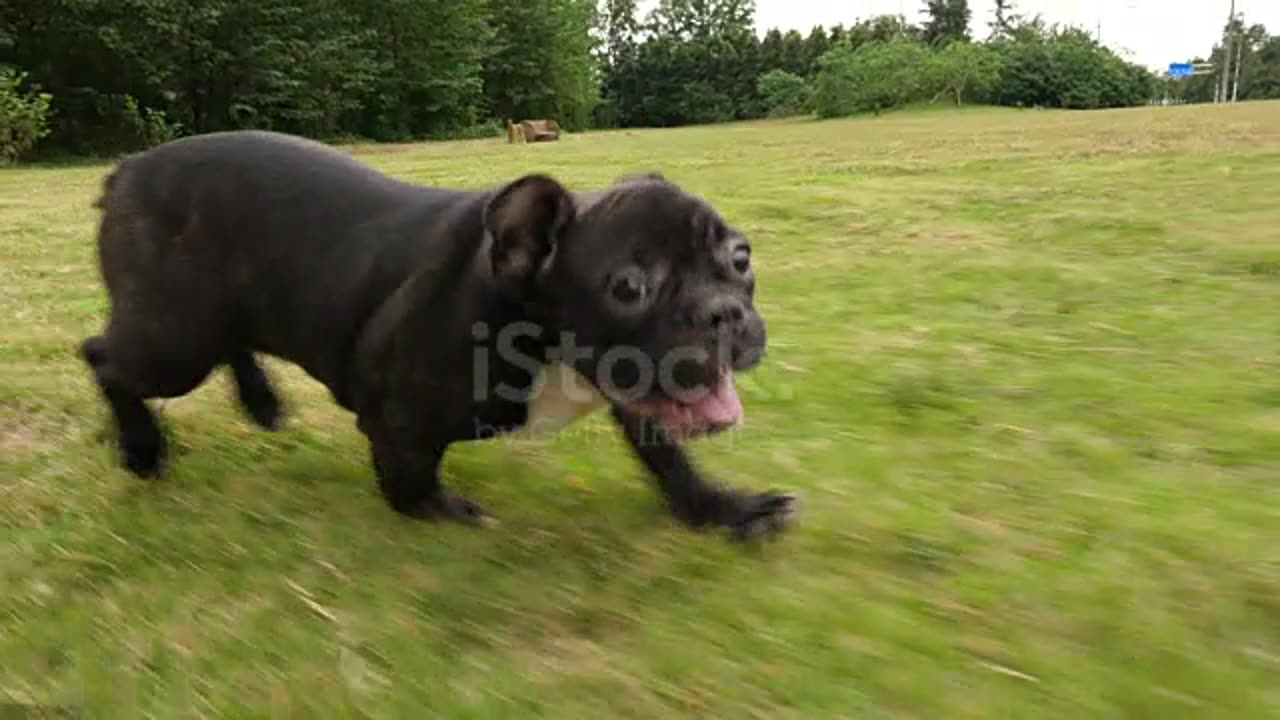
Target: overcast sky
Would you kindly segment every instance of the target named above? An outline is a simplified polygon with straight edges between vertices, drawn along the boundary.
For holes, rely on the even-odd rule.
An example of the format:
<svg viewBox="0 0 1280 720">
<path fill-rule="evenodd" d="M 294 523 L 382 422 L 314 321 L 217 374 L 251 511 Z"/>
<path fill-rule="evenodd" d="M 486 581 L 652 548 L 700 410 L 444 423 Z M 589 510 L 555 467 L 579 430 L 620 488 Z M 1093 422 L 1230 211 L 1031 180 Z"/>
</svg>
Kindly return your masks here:
<svg viewBox="0 0 1280 720">
<path fill-rule="evenodd" d="M 1156 69 L 1167 67 L 1167 63 L 1190 60 L 1194 55 L 1207 55 L 1226 21 L 1231 0 L 1015 0 L 1015 6 L 1022 14 L 1029 15 L 1039 12 L 1049 21 L 1084 26 L 1095 32 L 1100 21 L 1103 42 L 1114 49 L 1131 51 L 1133 60 Z M 911 19 L 925 3 L 921 0 L 846 0 L 831 2 L 816 0 L 756 0 L 757 27 L 808 30 L 814 25 L 850 24 L 872 15 L 901 13 Z M 1244 13 L 1247 23 L 1264 23 L 1273 34 L 1280 34 L 1280 0 L 1237 0 L 1237 11 Z M 985 38 L 992 16 L 993 0 L 971 0 L 974 35 Z"/>
</svg>

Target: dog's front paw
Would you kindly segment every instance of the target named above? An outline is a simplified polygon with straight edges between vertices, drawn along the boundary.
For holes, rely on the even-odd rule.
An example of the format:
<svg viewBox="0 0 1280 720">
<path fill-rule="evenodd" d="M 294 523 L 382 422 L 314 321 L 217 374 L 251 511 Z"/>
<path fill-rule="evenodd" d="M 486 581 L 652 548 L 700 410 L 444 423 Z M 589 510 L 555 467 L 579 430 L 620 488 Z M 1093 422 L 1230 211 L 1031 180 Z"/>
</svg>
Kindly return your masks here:
<svg viewBox="0 0 1280 720">
<path fill-rule="evenodd" d="M 406 505 L 396 507 L 405 514 L 418 519 L 431 520 L 445 519 L 478 526 L 492 526 L 497 524 L 497 520 L 480 505 L 459 494 L 442 490 L 434 495 Z"/>
<path fill-rule="evenodd" d="M 284 412 L 283 405 L 279 398 L 266 384 L 250 389 L 241 389 L 241 399 L 243 407 L 252 420 L 261 428 L 268 431 L 275 431 L 281 428 L 284 418 Z"/>
<path fill-rule="evenodd" d="M 739 541 L 748 541 L 759 538 L 776 537 L 793 523 L 798 507 L 798 499 L 794 494 L 770 491 L 755 495 L 746 495 L 740 499 L 735 510 L 725 523 Z"/>
<path fill-rule="evenodd" d="M 264 398 L 262 402 L 250 408 L 251 416 L 256 424 L 266 431 L 276 431 L 281 429 L 284 419 L 284 411 L 281 403 L 276 396 L 271 395 Z"/>
<path fill-rule="evenodd" d="M 134 430 L 119 431 L 117 441 L 121 452 L 123 463 L 127 470 L 137 477 L 149 480 L 158 476 L 167 453 L 166 442 L 159 430 L 154 428 L 143 428 Z"/>
<path fill-rule="evenodd" d="M 459 494 L 446 491 L 442 491 L 435 500 L 436 512 L 443 517 L 468 524 L 488 526 L 496 525 L 497 521 L 480 505 Z"/>
</svg>

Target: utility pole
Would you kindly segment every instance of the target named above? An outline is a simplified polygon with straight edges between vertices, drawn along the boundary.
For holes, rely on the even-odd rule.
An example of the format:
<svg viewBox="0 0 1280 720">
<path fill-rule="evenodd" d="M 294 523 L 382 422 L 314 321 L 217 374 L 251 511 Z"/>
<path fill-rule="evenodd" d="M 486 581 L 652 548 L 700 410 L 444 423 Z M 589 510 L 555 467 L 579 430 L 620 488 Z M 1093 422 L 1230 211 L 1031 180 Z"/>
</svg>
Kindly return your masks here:
<svg viewBox="0 0 1280 720">
<path fill-rule="evenodd" d="M 1237 102 L 1239 81 L 1242 63 L 1242 56 L 1245 43 L 1245 38 L 1237 38 L 1236 47 L 1236 55 L 1231 96 L 1231 102 Z"/>
<path fill-rule="evenodd" d="M 1216 102 L 1226 102 L 1231 74 L 1231 60 L 1232 42 L 1234 38 L 1235 0 L 1231 0 L 1230 9 L 1226 31 L 1226 39 L 1223 51 L 1223 63 L 1216 93 Z"/>
</svg>

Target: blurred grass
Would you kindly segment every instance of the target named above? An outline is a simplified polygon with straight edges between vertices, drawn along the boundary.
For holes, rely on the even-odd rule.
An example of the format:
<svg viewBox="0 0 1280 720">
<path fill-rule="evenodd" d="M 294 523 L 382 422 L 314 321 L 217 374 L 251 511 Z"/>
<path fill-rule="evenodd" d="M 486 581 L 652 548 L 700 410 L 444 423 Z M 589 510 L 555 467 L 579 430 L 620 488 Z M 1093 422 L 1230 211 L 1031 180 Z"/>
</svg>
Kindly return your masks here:
<svg viewBox="0 0 1280 720">
<path fill-rule="evenodd" d="M 584 188 L 651 166 L 707 197 L 753 237 L 772 354 L 743 391 L 748 423 L 739 433 L 697 445 L 697 460 L 714 476 L 745 487 L 786 487 L 802 493 L 802 521 L 785 541 L 754 553 L 683 529 L 669 518 L 611 428 L 597 419 L 548 443 L 502 442 L 457 447 L 446 460 L 446 478 L 503 520 L 492 532 L 400 520 L 380 501 L 353 421 L 293 367 L 272 362 L 295 418 L 277 435 L 255 432 L 232 406 L 224 376 L 163 409 L 177 453 L 168 479 L 147 485 L 121 472 L 103 441 L 107 416 L 72 349 L 100 325 L 104 304 L 93 261 L 94 197 L 106 166 L 12 169 L 0 173 L 0 476 L 0 702 L 77 705 L 95 716 L 624 717 L 915 718 L 1280 717 L 1280 213 L 1280 102 L 1082 113 L 976 110 L 830 122 L 788 120 L 715 127 L 573 135 L 556 144 L 510 147 L 493 140 L 354 149 L 386 172 L 426 183 L 485 187 L 537 169 Z"/>
</svg>

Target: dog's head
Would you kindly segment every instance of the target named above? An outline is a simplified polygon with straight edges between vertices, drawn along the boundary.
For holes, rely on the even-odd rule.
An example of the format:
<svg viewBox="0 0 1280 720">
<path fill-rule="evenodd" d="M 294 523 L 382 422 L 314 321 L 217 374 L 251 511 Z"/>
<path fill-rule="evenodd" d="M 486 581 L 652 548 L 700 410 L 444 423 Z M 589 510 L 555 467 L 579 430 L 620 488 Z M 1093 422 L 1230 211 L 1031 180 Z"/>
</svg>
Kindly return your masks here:
<svg viewBox="0 0 1280 720">
<path fill-rule="evenodd" d="M 739 422 L 743 411 L 734 384 L 734 374 L 757 366 L 766 348 L 766 325 L 754 305 L 755 281 L 749 240 L 706 202 L 654 173 L 627 177 L 596 193 L 575 195 L 547 176 L 529 175 L 496 192 L 486 211 L 486 226 L 492 237 L 491 260 L 495 278 L 504 292 L 539 303 L 545 309 L 547 322 L 560 332 L 561 361 L 573 367 L 612 402 L 638 414 L 653 417 L 672 437 L 687 438 L 724 429 Z"/>
</svg>

